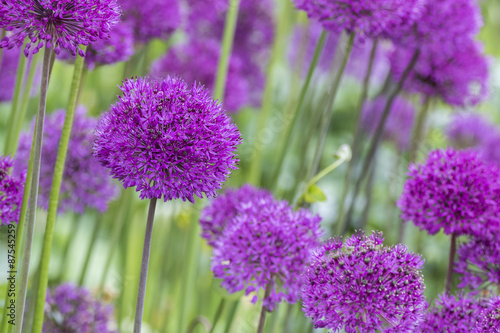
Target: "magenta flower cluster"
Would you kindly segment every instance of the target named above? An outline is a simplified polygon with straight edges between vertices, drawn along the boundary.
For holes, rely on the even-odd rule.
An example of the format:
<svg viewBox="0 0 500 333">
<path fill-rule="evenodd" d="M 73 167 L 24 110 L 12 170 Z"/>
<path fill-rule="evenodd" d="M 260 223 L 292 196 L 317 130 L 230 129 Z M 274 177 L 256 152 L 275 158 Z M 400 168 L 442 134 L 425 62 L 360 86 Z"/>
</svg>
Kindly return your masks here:
<svg viewBox="0 0 500 333">
<path fill-rule="evenodd" d="M 477 319 L 476 330 L 477 328 L 477 333 L 500 333 L 500 295 L 489 300 L 487 304 L 485 309 L 480 313 Z"/>
<path fill-rule="evenodd" d="M 53 47 L 57 55 L 63 47 L 75 56 L 77 52 L 82 56 L 86 55 L 79 49 L 79 45 L 87 45 L 98 40 L 107 38 L 111 27 L 119 21 L 120 10 L 116 0 L 90 0 L 86 1 L 68 0 L 53 1 L 49 0 L 2 0 L 0 4 L 0 27 L 12 33 L 3 38 L 0 43 L 0 47 L 5 48 L 20 47 L 26 38 L 30 39 L 25 47 L 24 53 L 27 57 L 29 53 L 36 53 L 45 45 L 48 49 Z"/>
<path fill-rule="evenodd" d="M 26 171 L 23 171 L 18 177 L 10 175 L 10 170 L 13 166 L 13 162 L 11 158 L 7 156 L 0 156 L 0 226 L 9 224 L 14 222 L 17 223 L 19 222 L 20 209 L 23 197 L 23 194 L 26 176 Z"/>
<path fill-rule="evenodd" d="M 334 333 L 344 329 L 346 333 L 369 332 L 381 331 L 387 333 L 413 332 L 422 319 L 426 303 L 423 295 L 425 288 L 423 278 L 420 272 L 423 266 L 423 258 L 410 252 L 402 245 L 388 247 L 383 245 L 383 235 L 378 231 L 367 237 L 363 232 L 359 231 L 343 241 L 339 238 L 331 239 L 326 242 L 313 253 L 313 261 L 304 275 L 304 284 L 302 288 L 303 310 L 306 316 L 311 318 L 316 328 L 328 328 Z"/>
<path fill-rule="evenodd" d="M 233 169 L 237 168 L 236 148 L 241 142 L 240 132 L 219 104 L 215 102 L 204 87 L 196 83 L 188 85 L 179 77 L 168 76 L 161 80 L 147 78 L 126 79 L 120 87 L 123 93 L 109 111 L 103 114 L 96 129 L 96 140 L 94 146 L 94 155 L 104 167 L 109 168 L 112 176 L 120 180 L 125 188 L 136 186 L 136 191 L 140 192 L 141 199 L 162 198 L 166 201 L 178 198 L 194 202 L 194 194 L 201 198 L 204 192 L 209 197 L 214 196 Z"/>
<path fill-rule="evenodd" d="M 43 329 L 43 333 L 65 333 L 69 332 L 90 333 L 113 333 L 117 331 L 113 329 L 112 317 L 113 311 L 111 305 L 106 305 L 94 298 L 87 289 L 76 286 L 68 283 L 60 285 L 51 292 L 47 293 L 45 308 L 45 315 Z"/>
<path fill-rule="evenodd" d="M 418 165 L 413 164 L 409 166 L 408 179 L 404 186 L 403 192 L 397 204 L 402 213 L 401 218 L 405 221 L 412 221 L 415 225 L 431 234 L 435 234 L 442 229 L 446 234 L 483 236 L 488 237 L 497 232 L 500 225 L 500 172 L 496 166 L 485 163 L 475 152 L 470 150 L 459 151 L 449 148 L 445 150 L 437 150 L 430 152 L 425 163 Z"/>
</svg>

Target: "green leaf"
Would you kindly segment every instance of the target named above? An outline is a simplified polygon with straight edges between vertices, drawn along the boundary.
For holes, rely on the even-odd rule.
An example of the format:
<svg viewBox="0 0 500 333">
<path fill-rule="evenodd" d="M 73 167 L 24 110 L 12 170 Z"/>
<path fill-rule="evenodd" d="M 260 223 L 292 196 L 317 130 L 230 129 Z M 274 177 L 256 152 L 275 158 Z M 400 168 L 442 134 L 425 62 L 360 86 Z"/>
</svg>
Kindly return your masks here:
<svg viewBox="0 0 500 333">
<path fill-rule="evenodd" d="M 313 184 L 308 189 L 304 196 L 304 200 L 309 203 L 321 202 L 326 201 L 327 197 L 319 187 Z"/>
</svg>

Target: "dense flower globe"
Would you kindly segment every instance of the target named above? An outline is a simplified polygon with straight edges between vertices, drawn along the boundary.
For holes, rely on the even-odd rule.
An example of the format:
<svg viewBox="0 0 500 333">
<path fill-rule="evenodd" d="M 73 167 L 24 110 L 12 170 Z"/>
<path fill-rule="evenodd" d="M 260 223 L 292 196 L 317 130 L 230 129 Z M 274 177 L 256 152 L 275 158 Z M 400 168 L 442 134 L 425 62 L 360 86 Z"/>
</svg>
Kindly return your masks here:
<svg viewBox="0 0 500 333">
<path fill-rule="evenodd" d="M 177 45 L 171 48 L 169 52 L 155 62 L 152 66 L 151 73 L 156 76 L 176 75 L 180 75 L 189 83 L 198 82 L 205 85 L 208 89 L 212 91 L 214 87 L 221 47 L 217 41 L 213 40 L 201 40 L 199 41 L 194 41 L 181 45 Z M 225 96 L 223 100 L 225 108 L 229 112 L 236 112 L 243 106 L 249 104 L 251 86 L 244 74 L 244 64 L 237 56 L 233 55 L 230 57 L 226 83 Z"/>
<path fill-rule="evenodd" d="M 0 27 L 14 33 L 3 38 L 0 43 L 0 47 L 4 48 L 21 47 L 26 37 L 30 38 L 23 51 L 26 56 L 30 53 L 36 53 L 45 45 L 48 49 L 53 47 L 57 55 L 63 47 L 74 55 L 78 52 L 82 57 L 85 53 L 77 47 L 81 45 L 87 45 L 98 40 L 107 38 L 111 27 L 119 21 L 120 11 L 115 0 L 89 0 L 85 1 L 71 0 L 61 0 L 57 1 L 47 0 L 2 0 L 0 4 Z"/>
<path fill-rule="evenodd" d="M 92 145 L 95 139 L 93 132 L 97 123 L 97 119 L 86 116 L 86 109 L 80 105 L 76 110 L 67 153 L 61 186 L 58 213 L 72 211 L 83 213 L 86 207 L 96 209 L 101 212 L 106 211 L 108 202 L 115 198 L 118 189 L 109 176 L 107 170 L 98 163 L 92 156 Z M 53 177 L 66 110 L 58 110 L 45 118 L 45 129 L 43 139 L 38 205 L 47 210 L 48 206 Z M 27 168 L 32 140 L 32 130 L 22 134 L 15 162 L 15 174 Z M 34 120 L 32 126 L 36 125 Z"/>
<path fill-rule="evenodd" d="M 11 176 L 10 171 L 13 165 L 13 162 L 11 158 L 7 156 L 0 156 L 0 225 L 6 225 L 12 222 L 18 223 L 19 219 L 21 205 L 22 201 L 26 175 L 25 171 L 22 172 L 19 177 Z"/>
<path fill-rule="evenodd" d="M 307 266 L 310 256 L 310 250 L 317 246 L 322 233 L 320 227 L 320 217 L 304 209 L 296 211 L 286 201 L 276 201 L 272 198 L 262 197 L 241 203 L 239 213 L 227 224 L 215 243 L 212 262 L 212 267 L 215 277 L 222 279 L 222 286 L 232 293 L 245 289 L 246 296 L 254 292 L 252 302 L 257 302 L 259 291 L 269 290 L 269 297 L 265 294 L 263 305 L 271 312 L 281 300 L 291 303 L 297 302 L 299 296 L 301 281 L 300 274 Z"/>
<path fill-rule="evenodd" d="M 415 114 L 415 111 L 413 105 L 402 97 L 396 97 L 392 105 L 390 114 L 385 127 L 383 135 L 383 139 L 394 143 L 400 151 L 406 151 L 409 147 Z M 363 107 L 361 120 L 364 128 L 370 135 L 374 135 L 386 104 L 387 99 L 384 95 L 371 101 L 366 102 Z"/>
<path fill-rule="evenodd" d="M 477 326 L 476 324 L 477 333 L 500 333 L 500 297 L 496 296 L 488 301 L 487 306 L 479 315 L 477 319 Z"/>
<path fill-rule="evenodd" d="M 54 289 L 52 293 L 48 292 L 45 305 L 45 316 L 43 326 L 43 333 L 66 333 L 70 332 L 87 333 L 112 333 L 117 331 L 113 327 L 112 317 L 113 309 L 110 305 L 106 305 L 94 298 L 87 289 L 76 286 L 68 283 L 61 285 Z"/>
<path fill-rule="evenodd" d="M 463 288 L 469 287 L 472 290 L 477 289 L 485 283 L 491 283 L 500 287 L 500 237 L 496 234 L 493 239 L 489 240 L 476 237 L 470 237 L 467 243 L 461 244 L 458 250 L 458 257 L 454 267 L 455 272 L 459 274 L 460 280 L 458 287 Z"/>
<path fill-rule="evenodd" d="M 5 49 L 1 52 L 0 63 L 0 68 L 1 72 L 0 79 L 0 102 L 7 102 L 12 99 L 15 83 L 18 64 L 19 55 L 20 51 L 17 49 L 7 50 L 9 49 Z"/>
<path fill-rule="evenodd" d="M 220 195 L 214 199 L 201 211 L 200 222 L 202 229 L 202 237 L 206 239 L 208 244 L 212 246 L 216 245 L 218 238 L 222 235 L 225 228 L 240 212 L 243 206 L 249 203 L 257 203 L 261 201 L 270 200 L 272 196 L 271 192 L 247 184 L 238 189 L 227 189 L 224 194 Z"/>
<path fill-rule="evenodd" d="M 402 210 L 401 218 L 405 221 L 411 221 L 421 229 L 433 234 L 442 229 L 447 234 L 464 235 L 462 234 L 489 237 L 497 231 L 500 223 L 500 176 L 499 169 L 495 166 L 484 162 L 475 152 L 470 150 L 458 151 L 451 148 L 444 150 L 437 150 L 430 152 L 426 162 L 419 165 L 412 164 L 409 168 L 408 177 L 401 196 L 398 201 L 398 207 Z"/>
<path fill-rule="evenodd" d="M 420 271 L 423 266 L 423 258 L 408 251 L 404 244 L 388 247 L 384 246 L 382 233 L 376 232 L 369 236 L 360 231 L 343 241 L 339 238 L 331 239 L 318 248 L 313 255 L 314 260 L 305 273 L 302 290 L 303 310 L 306 316 L 311 318 L 316 328 L 326 328 L 336 333 L 343 329 L 348 333 L 389 332 L 397 333 L 413 332 L 422 319 L 426 303 L 423 295 L 425 287 Z"/>
<path fill-rule="evenodd" d="M 110 110 L 102 115 L 96 130 L 97 138 L 94 145 L 94 154 L 103 166 L 109 168 L 113 177 L 120 180 L 125 188 L 136 186 L 136 191 L 140 192 L 141 199 L 164 198 L 165 201 L 179 198 L 194 202 L 194 194 L 201 198 L 204 192 L 208 197 L 214 196 L 232 170 L 237 168 L 236 148 L 241 142 L 240 132 L 219 104 L 215 102 L 204 87 L 196 83 L 188 85 L 179 77 L 168 76 L 161 80 L 146 78 L 126 79 L 120 88 L 123 94 Z"/>
</svg>

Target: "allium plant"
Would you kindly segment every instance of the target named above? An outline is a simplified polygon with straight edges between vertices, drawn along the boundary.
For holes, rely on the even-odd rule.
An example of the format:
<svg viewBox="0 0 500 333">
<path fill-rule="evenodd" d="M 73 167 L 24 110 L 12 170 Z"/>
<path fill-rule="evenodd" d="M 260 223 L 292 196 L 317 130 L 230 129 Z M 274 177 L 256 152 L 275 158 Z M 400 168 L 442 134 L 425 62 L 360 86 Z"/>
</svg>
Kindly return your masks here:
<svg viewBox="0 0 500 333">
<path fill-rule="evenodd" d="M 0 102 L 8 102 L 12 100 L 14 89 L 15 83 L 18 64 L 19 55 L 20 51 L 16 49 L 10 50 L 6 49 L 1 52 L 0 63 L 0 68 L 2 75 L 0 75 Z"/>
<path fill-rule="evenodd" d="M 48 292 L 45 305 L 45 321 L 43 327 L 43 333 L 64 333 L 68 332 L 91 333 L 112 333 L 117 331 L 113 327 L 113 319 L 112 321 L 113 310 L 112 306 L 104 304 L 93 297 L 88 290 L 68 283 L 60 285 L 54 289 L 52 293 Z"/>
<path fill-rule="evenodd" d="M 0 156 L 0 225 L 6 225 L 13 222 L 18 223 L 19 221 L 20 209 L 22 201 L 26 175 L 26 171 L 23 171 L 18 177 L 10 175 L 10 170 L 13 166 L 13 162 L 11 158 L 7 156 Z"/>
<path fill-rule="evenodd" d="M 60 202 L 58 208 L 59 213 L 69 212 L 73 211 L 82 214 L 87 207 L 96 209 L 101 212 L 106 211 L 108 203 L 115 198 L 118 191 L 117 186 L 113 184 L 107 170 L 93 157 L 92 145 L 95 139 L 94 130 L 98 119 L 88 117 L 85 107 L 79 106 L 76 111 L 69 143 L 69 147 L 65 163 L 60 193 Z M 49 204 L 49 200 L 58 150 L 66 112 L 65 110 L 57 110 L 46 118 L 41 165 L 38 205 L 46 210 Z M 32 130 L 22 134 L 14 166 L 15 174 L 19 174 L 27 168 L 31 148 L 32 136 Z M 33 120 L 32 127 L 36 126 Z"/>
<path fill-rule="evenodd" d="M 489 300 L 487 304 L 485 309 L 478 315 L 476 328 L 478 333 L 500 333 L 500 297 L 498 296 Z"/>
<path fill-rule="evenodd" d="M 300 274 L 306 269 L 310 258 L 310 251 L 319 244 L 319 238 L 322 234 L 320 227 L 320 217 L 304 209 L 295 210 L 285 201 L 277 201 L 265 194 L 261 196 L 255 196 L 247 201 L 242 201 L 239 207 L 239 212 L 225 227 L 215 242 L 212 263 L 212 267 L 215 277 L 222 279 L 222 286 L 232 293 L 244 290 L 246 295 L 254 293 L 252 302 L 256 302 L 258 298 L 258 292 L 265 290 L 262 307 L 272 311 L 281 300 L 291 303 L 297 302 L 299 296 L 301 281 Z"/>
<path fill-rule="evenodd" d="M 206 239 L 208 244 L 212 246 L 216 246 L 218 238 L 219 239 L 228 225 L 235 219 L 246 204 L 263 202 L 272 198 L 272 193 L 264 189 L 260 189 L 248 184 L 238 189 L 228 189 L 222 194 L 210 201 L 209 205 L 201 211 L 200 222 L 202 229 L 202 237 Z"/>
<path fill-rule="evenodd" d="M 362 333 L 379 331 L 388 333 L 413 332 L 423 318 L 426 303 L 423 295 L 425 288 L 421 272 L 423 261 L 420 256 L 409 252 L 404 245 L 384 246 L 382 233 L 376 232 L 369 236 L 360 231 L 343 241 L 339 238 L 330 239 L 314 251 L 312 263 L 304 274 L 304 280 L 301 294 L 303 302 L 303 312 L 313 321 L 315 328 L 326 328 L 336 333 L 343 329 L 348 333 Z"/>
</svg>

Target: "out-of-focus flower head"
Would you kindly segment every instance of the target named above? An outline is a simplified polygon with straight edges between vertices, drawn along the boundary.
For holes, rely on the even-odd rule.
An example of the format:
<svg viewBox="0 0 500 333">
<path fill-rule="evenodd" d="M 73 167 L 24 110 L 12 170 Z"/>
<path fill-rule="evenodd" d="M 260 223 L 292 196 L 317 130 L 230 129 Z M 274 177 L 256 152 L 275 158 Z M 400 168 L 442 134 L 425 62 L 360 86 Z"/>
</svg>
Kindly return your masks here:
<svg viewBox="0 0 500 333">
<path fill-rule="evenodd" d="M 231 293 L 237 292 L 244 289 L 246 294 L 256 293 L 251 301 L 256 302 L 258 298 L 257 294 L 270 286 L 270 294 L 263 299 L 265 308 L 272 311 L 281 300 L 291 303 L 297 302 L 299 296 L 301 281 L 301 272 L 306 269 L 310 258 L 310 251 L 319 244 L 319 238 L 322 234 L 320 227 L 320 217 L 304 209 L 295 210 L 286 201 L 276 201 L 266 195 L 263 197 L 254 197 L 251 201 L 242 202 L 239 208 L 239 213 L 227 224 L 215 243 L 212 263 L 212 267 L 215 277 L 222 279 L 222 285 Z"/>
<path fill-rule="evenodd" d="M 403 192 L 397 203 L 402 212 L 401 217 L 404 221 L 411 221 L 421 229 L 433 234 L 442 229 L 446 234 L 483 236 L 490 237 L 498 231 L 500 220 L 500 173 L 498 167 L 483 161 L 476 152 L 470 150 L 458 151 L 451 148 L 444 150 L 435 150 L 429 153 L 427 160 L 421 165 L 410 164 L 408 178 L 404 186 Z"/>
<path fill-rule="evenodd" d="M 6 225 L 13 222 L 18 223 L 19 221 L 20 209 L 23 197 L 23 194 L 26 177 L 26 171 L 23 171 L 18 177 L 10 175 L 10 170 L 13 166 L 13 162 L 11 158 L 7 156 L 0 156 L 0 225 Z"/>
<path fill-rule="evenodd" d="M 27 37 L 29 40 L 24 49 L 24 53 L 27 57 L 31 53 L 37 53 L 44 45 L 48 48 L 53 48 L 57 55 L 62 48 L 67 50 L 74 55 L 78 52 L 81 56 L 85 55 L 84 51 L 79 49 L 79 45 L 87 45 L 100 39 L 108 38 L 108 34 L 112 26 L 119 22 L 120 9 L 115 0 L 89 0 L 85 1 L 71 0 L 61 0 L 57 1 L 47 0 L 2 0 L 0 4 L 0 28 L 13 32 L 0 41 L 0 47 L 7 48 L 20 47 Z"/>
<path fill-rule="evenodd" d="M 476 324 L 477 333 L 500 333 L 500 297 L 498 296 L 493 298 L 488 301 L 487 306 L 483 311 L 481 311 L 477 319 L 477 326 Z"/>
<path fill-rule="evenodd" d="M 314 260 L 304 275 L 304 283 L 302 288 L 303 310 L 306 316 L 312 320 L 316 328 L 326 328 L 334 332 L 344 329 L 347 333 L 380 331 L 388 333 L 413 332 L 422 320 L 426 302 L 423 295 L 425 287 L 420 271 L 423 266 L 423 259 L 418 255 L 409 252 L 403 244 L 390 247 L 383 246 L 383 237 L 381 232 L 374 232 L 371 236 L 367 236 L 362 232 L 358 232 L 343 242 L 340 238 L 330 239 L 314 252 Z"/>
<path fill-rule="evenodd" d="M 224 194 L 220 195 L 214 199 L 201 211 L 200 222 L 202 229 L 202 237 L 206 239 L 208 244 L 212 246 L 216 245 L 219 238 L 228 224 L 235 219 L 242 209 L 242 207 L 250 202 L 256 203 L 271 199 L 272 195 L 269 191 L 257 188 L 247 184 L 238 189 L 227 189 Z"/>
<path fill-rule="evenodd" d="M 497 131 L 494 125 L 488 121 L 482 116 L 480 114 L 470 113 L 465 114 L 455 113 L 446 130 L 446 134 L 450 142 L 456 147 L 461 149 L 466 148 L 475 148 L 479 147 L 485 143 L 491 135 L 491 134 Z"/>
<path fill-rule="evenodd" d="M 237 168 L 236 148 L 241 142 L 241 136 L 236 126 L 222 108 L 210 95 L 207 89 L 196 83 L 188 85 L 179 77 L 168 76 L 164 79 L 138 78 L 125 80 L 120 88 L 123 93 L 107 112 L 102 115 L 96 130 L 97 138 L 94 145 L 94 155 L 102 165 L 110 169 L 111 175 L 121 181 L 124 187 L 135 187 L 140 194 L 141 199 L 164 198 L 164 201 L 180 198 L 194 202 L 194 196 L 203 197 L 203 193 L 209 197 L 214 196 L 233 169 Z"/>
<path fill-rule="evenodd" d="M 0 102 L 7 102 L 12 99 L 15 83 L 19 57 L 20 51 L 19 49 L 4 49 L 0 58 L 1 61 L 0 66 L 1 71 L 0 80 Z"/>
<path fill-rule="evenodd" d="M 61 186 L 58 213 L 72 211 L 83 213 L 86 207 L 96 209 L 101 212 L 106 211 L 108 202 L 115 198 L 118 191 L 107 171 L 92 155 L 92 146 L 95 139 L 94 130 L 98 119 L 86 116 L 86 109 L 80 105 L 76 110 L 66 158 Z M 53 177 L 66 111 L 58 110 L 45 118 L 45 128 L 43 141 L 38 204 L 47 210 Z M 29 131 L 21 135 L 20 141 L 14 167 L 15 173 L 25 170 L 28 164 L 33 132 Z M 31 127 L 35 126 L 34 120 Z"/>
</svg>

